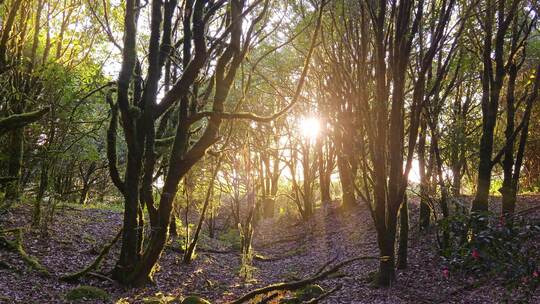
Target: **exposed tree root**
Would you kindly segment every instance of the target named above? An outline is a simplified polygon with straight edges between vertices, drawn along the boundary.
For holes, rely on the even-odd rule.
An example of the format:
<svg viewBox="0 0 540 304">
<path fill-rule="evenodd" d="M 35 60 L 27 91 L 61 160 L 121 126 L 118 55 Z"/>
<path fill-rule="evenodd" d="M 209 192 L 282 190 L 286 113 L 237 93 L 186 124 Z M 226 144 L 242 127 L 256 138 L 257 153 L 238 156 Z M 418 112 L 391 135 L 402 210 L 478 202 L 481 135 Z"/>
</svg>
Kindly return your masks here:
<svg viewBox="0 0 540 304">
<path fill-rule="evenodd" d="M 301 280 L 289 282 L 284 282 L 272 284 L 265 287 L 260 288 L 256 289 L 233 301 L 228 304 L 236 304 L 245 303 L 258 295 L 264 294 L 275 291 L 282 290 L 282 291 L 287 290 L 296 290 L 311 284 L 318 281 L 323 280 L 327 278 L 332 274 L 336 272 L 341 268 L 356 261 L 361 260 L 379 260 L 381 257 L 366 256 L 362 256 L 349 259 L 341 262 L 335 265 L 327 270 L 323 270 L 330 264 L 328 262 L 323 265 L 323 267 L 312 276 L 308 278 Z"/>
<path fill-rule="evenodd" d="M 276 261 L 287 257 L 289 256 L 277 257 L 268 257 L 258 254 L 254 254 L 253 256 L 253 260 L 259 261 L 262 262 L 269 262 Z"/>
<path fill-rule="evenodd" d="M 4 247 L 9 250 L 17 251 L 20 256 L 26 264 L 27 264 L 32 268 L 38 271 L 42 275 L 47 277 L 51 275 L 47 269 L 40 264 L 38 260 L 27 253 L 24 249 L 22 241 L 23 239 L 23 232 L 22 228 L 15 228 L 13 229 L 9 229 L 0 231 L 1 234 L 10 233 L 15 233 L 15 240 L 11 241 L 4 237 L 0 235 L 0 246 Z"/>
<path fill-rule="evenodd" d="M 97 258 L 88 266 L 82 270 L 71 274 L 65 275 L 59 278 L 61 281 L 72 282 L 77 280 L 86 275 L 92 274 L 90 275 L 96 276 L 96 273 L 91 272 L 96 269 L 101 263 L 108 253 L 112 247 L 118 240 L 121 234 L 122 230 L 121 228 L 113 240 L 103 248 Z"/>
</svg>

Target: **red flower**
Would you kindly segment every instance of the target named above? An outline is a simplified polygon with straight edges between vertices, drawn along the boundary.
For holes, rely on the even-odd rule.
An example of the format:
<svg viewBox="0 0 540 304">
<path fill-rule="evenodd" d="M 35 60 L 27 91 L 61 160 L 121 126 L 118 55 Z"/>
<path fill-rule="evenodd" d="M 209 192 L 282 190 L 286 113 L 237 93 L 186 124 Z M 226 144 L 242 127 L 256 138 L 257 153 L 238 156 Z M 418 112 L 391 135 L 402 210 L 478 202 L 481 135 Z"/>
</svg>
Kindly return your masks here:
<svg viewBox="0 0 540 304">
<path fill-rule="evenodd" d="M 538 278 L 540 276 L 538 271 L 535 270 L 532 275 L 533 277 Z"/>
<path fill-rule="evenodd" d="M 448 278 L 449 277 L 449 273 L 450 273 L 448 269 L 446 268 L 445 267 L 442 271 L 442 273 L 444 278 Z"/>
<path fill-rule="evenodd" d="M 471 254 L 474 259 L 477 260 L 480 258 L 480 255 L 477 249 L 473 249 Z"/>
</svg>

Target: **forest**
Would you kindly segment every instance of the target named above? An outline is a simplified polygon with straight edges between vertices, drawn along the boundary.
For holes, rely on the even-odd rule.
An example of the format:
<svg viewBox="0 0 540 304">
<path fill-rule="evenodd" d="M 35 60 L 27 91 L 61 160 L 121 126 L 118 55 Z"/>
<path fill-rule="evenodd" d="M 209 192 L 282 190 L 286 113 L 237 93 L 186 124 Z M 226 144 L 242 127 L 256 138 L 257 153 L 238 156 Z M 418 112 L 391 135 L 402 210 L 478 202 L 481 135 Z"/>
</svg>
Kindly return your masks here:
<svg viewBox="0 0 540 304">
<path fill-rule="evenodd" d="M 147 304 L 274 303 L 540 303 L 540 1 L 529 0 L 0 0 L 0 303 L 143 303 Z"/>
</svg>

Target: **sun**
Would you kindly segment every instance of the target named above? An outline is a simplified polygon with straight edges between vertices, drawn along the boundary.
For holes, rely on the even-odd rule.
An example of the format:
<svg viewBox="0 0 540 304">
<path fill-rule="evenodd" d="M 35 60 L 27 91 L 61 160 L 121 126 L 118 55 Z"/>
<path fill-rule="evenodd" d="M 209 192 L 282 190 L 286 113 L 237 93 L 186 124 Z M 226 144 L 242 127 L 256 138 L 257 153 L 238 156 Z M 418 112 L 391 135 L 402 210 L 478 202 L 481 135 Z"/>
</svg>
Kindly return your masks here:
<svg viewBox="0 0 540 304">
<path fill-rule="evenodd" d="M 310 140 L 315 140 L 318 136 L 320 132 L 320 122 L 317 118 L 311 117 L 305 117 L 301 119 L 299 127 L 303 137 Z"/>
</svg>

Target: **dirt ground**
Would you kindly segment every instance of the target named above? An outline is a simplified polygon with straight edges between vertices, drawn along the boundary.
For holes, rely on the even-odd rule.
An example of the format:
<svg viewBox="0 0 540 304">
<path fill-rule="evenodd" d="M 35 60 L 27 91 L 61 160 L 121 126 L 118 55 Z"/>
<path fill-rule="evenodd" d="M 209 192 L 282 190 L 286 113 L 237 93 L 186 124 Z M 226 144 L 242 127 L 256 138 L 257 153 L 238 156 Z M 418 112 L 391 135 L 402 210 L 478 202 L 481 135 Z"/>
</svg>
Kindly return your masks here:
<svg viewBox="0 0 540 304">
<path fill-rule="evenodd" d="M 8 269 L 0 267 L 0 303 L 66 303 L 64 296 L 67 291 L 79 285 L 92 285 L 108 291 L 115 302 L 121 299 L 129 303 L 144 303 L 144 299 L 159 293 L 176 296 L 199 295 L 215 303 L 225 303 L 242 295 L 255 288 L 278 282 L 299 279 L 311 275 L 332 258 L 337 262 L 356 256 L 378 256 L 378 251 L 372 221 L 367 207 L 362 205 L 351 211 L 343 212 L 335 202 L 318 208 L 310 222 L 302 222 L 292 217 L 282 217 L 262 220 L 256 229 L 253 246 L 256 254 L 264 258 L 254 260 L 250 270 L 251 278 L 246 281 L 239 275 L 241 264 L 239 252 L 228 247 L 229 243 L 204 237 L 200 248 L 211 248 L 218 252 L 199 252 L 195 260 L 187 266 L 181 263 L 182 255 L 170 247 L 163 252 L 159 262 L 160 268 L 155 276 L 156 286 L 136 289 L 125 289 L 112 281 L 96 278 L 86 278 L 75 284 L 60 282 L 58 276 L 79 270 L 93 261 L 99 253 L 103 245 L 112 240 L 121 226 L 122 213 L 109 210 L 67 207 L 59 211 L 50 226 L 49 235 L 44 237 L 37 232 L 27 229 L 24 235 L 24 246 L 27 252 L 37 258 L 52 273 L 53 277 L 42 277 L 23 262 L 16 253 L 0 249 L 0 260 L 12 266 Z M 471 279 L 451 273 L 449 277 L 444 276 L 433 233 L 419 233 L 417 225 L 417 203 L 412 201 L 408 269 L 398 271 L 396 284 L 389 288 L 373 288 L 368 282 L 368 276 L 377 270 L 377 261 L 358 261 L 343 268 L 335 278 L 326 280 L 320 283 L 322 287 L 328 290 L 338 285 L 343 287 L 325 299 L 323 303 L 496 303 L 500 301 L 503 289 L 490 281 L 478 287 L 471 288 Z M 3 228 L 27 226 L 30 221 L 29 206 L 19 206 L 11 211 L 4 220 Z M 540 205 L 540 196 L 520 197 L 518 209 L 526 209 Z M 120 247 L 117 243 L 100 269 L 106 274 L 113 266 Z M 540 219 L 540 211 L 535 211 L 529 215 Z M 538 291 L 532 302 L 540 303 Z M 498 201 L 494 199 L 493 208 L 498 208 Z"/>
</svg>

